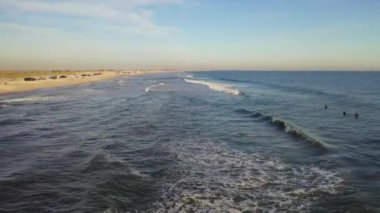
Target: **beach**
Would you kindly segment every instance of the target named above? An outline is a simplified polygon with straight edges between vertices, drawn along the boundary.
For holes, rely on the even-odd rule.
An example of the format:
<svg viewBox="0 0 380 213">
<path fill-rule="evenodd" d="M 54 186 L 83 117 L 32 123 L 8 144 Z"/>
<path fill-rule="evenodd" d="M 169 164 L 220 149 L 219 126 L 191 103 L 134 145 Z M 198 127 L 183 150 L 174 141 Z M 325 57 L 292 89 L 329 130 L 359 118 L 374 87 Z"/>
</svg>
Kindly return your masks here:
<svg viewBox="0 0 380 213">
<path fill-rule="evenodd" d="M 15 71 L 9 72 L 5 71 L 0 73 L 0 95 L 3 94 L 23 92 L 39 89 L 61 87 L 90 83 L 111 79 L 121 76 L 126 76 L 142 74 L 151 72 L 153 71 L 23 71 Z"/>
</svg>

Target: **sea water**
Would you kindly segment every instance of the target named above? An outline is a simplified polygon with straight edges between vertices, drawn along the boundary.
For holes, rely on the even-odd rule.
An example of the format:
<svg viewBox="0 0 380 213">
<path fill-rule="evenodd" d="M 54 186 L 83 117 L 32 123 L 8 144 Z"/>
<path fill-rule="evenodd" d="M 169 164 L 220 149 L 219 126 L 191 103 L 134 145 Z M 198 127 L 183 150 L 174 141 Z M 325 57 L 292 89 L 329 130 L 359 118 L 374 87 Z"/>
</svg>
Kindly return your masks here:
<svg viewBox="0 0 380 213">
<path fill-rule="evenodd" d="M 156 74 L 115 79 L 99 83 L 63 88 L 49 89 L 0 97 L 0 212 L 280 212 L 378 212 L 380 207 L 380 73 L 370 72 L 257 72 L 217 71 Z"/>
</svg>

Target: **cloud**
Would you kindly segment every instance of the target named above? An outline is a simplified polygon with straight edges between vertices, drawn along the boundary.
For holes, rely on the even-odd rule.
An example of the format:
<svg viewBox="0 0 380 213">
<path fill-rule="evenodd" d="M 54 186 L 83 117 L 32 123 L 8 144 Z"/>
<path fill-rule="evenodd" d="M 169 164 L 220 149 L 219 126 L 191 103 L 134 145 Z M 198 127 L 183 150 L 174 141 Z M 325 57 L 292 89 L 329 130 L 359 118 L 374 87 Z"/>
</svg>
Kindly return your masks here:
<svg viewBox="0 0 380 213">
<path fill-rule="evenodd" d="M 78 21 L 85 19 L 91 19 L 99 24 L 101 22 L 107 26 L 99 28 L 114 30 L 122 33 L 155 36 L 170 35 L 180 30 L 173 27 L 166 26 L 162 26 L 154 22 L 153 17 L 153 11 L 150 7 L 157 5 L 168 4 L 178 4 L 182 3 L 182 0 L 105 0 L 83 0 L 79 1 L 67 0 L 56 1 L 46 0 L 0 0 L 0 10 L 6 10 L 42 16 L 57 15 L 69 18 L 73 18 Z"/>
</svg>

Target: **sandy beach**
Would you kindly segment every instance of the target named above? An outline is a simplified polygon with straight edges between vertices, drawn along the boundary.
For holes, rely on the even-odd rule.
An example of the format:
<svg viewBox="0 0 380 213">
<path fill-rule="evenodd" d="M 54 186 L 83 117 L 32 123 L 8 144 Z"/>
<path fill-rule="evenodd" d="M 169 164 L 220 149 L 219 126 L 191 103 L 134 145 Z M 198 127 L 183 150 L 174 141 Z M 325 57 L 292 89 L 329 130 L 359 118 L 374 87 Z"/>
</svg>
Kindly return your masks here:
<svg viewBox="0 0 380 213">
<path fill-rule="evenodd" d="M 24 92 L 38 89 L 68 86 L 94 82 L 111 79 L 120 76 L 125 76 L 141 74 L 148 73 L 152 71 L 46 71 L 24 72 L 7 72 L 3 71 L 5 72 L 0 72 L 0 95 L 5 94 L 11 93 Z"/>
</svg>

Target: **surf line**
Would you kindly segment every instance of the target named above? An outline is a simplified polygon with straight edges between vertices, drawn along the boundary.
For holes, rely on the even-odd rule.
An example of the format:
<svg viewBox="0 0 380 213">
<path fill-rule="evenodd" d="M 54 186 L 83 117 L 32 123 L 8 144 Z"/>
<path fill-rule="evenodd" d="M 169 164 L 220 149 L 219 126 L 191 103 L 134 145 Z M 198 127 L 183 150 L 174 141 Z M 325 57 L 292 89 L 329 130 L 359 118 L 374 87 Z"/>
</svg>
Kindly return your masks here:
<svg viewBox="0 0 380 213">
<path fill-rule="evenodd" d="M 158 84 L 151 85 L 145 88 L 145 92 L 147 92 L 154 91 L 152 90 L 156 87 L 165 85 L 166 84 L 162 82 Z"/>
<path fill-rule="evenodd" d="M 188 83 L 199 84 L 207 86 L 209 89 L 217 91 L 222 92 L 233 95 L 237 96 L 243 94 L 242 92 L 232 86 L 228 84 L 224 84 L 220 83 L 211 82 L 200 80 L 188 79 L 184 79 L 184 81 Z"/>
<path fill-rule="evenodd" d="M 262 113 L 258 112 L 252 112 L 248 110 L 244 109 L 239 109 L 234 111 L 240 113 L 244 114 L 248 114 L 250 118 L 254 119 L 257 121 L 269 122 L 271 125 L 280 129 L 286 133 L 296 138 L 301 139 L 316 147 L 322 151 L 327 151 L 327 148 L 323 142 L 319 140 L 307 133 L 299 127 L 296 126 L 284 120 L 276 118 L 270 115 L 266 115 Z"/>
</svg>

